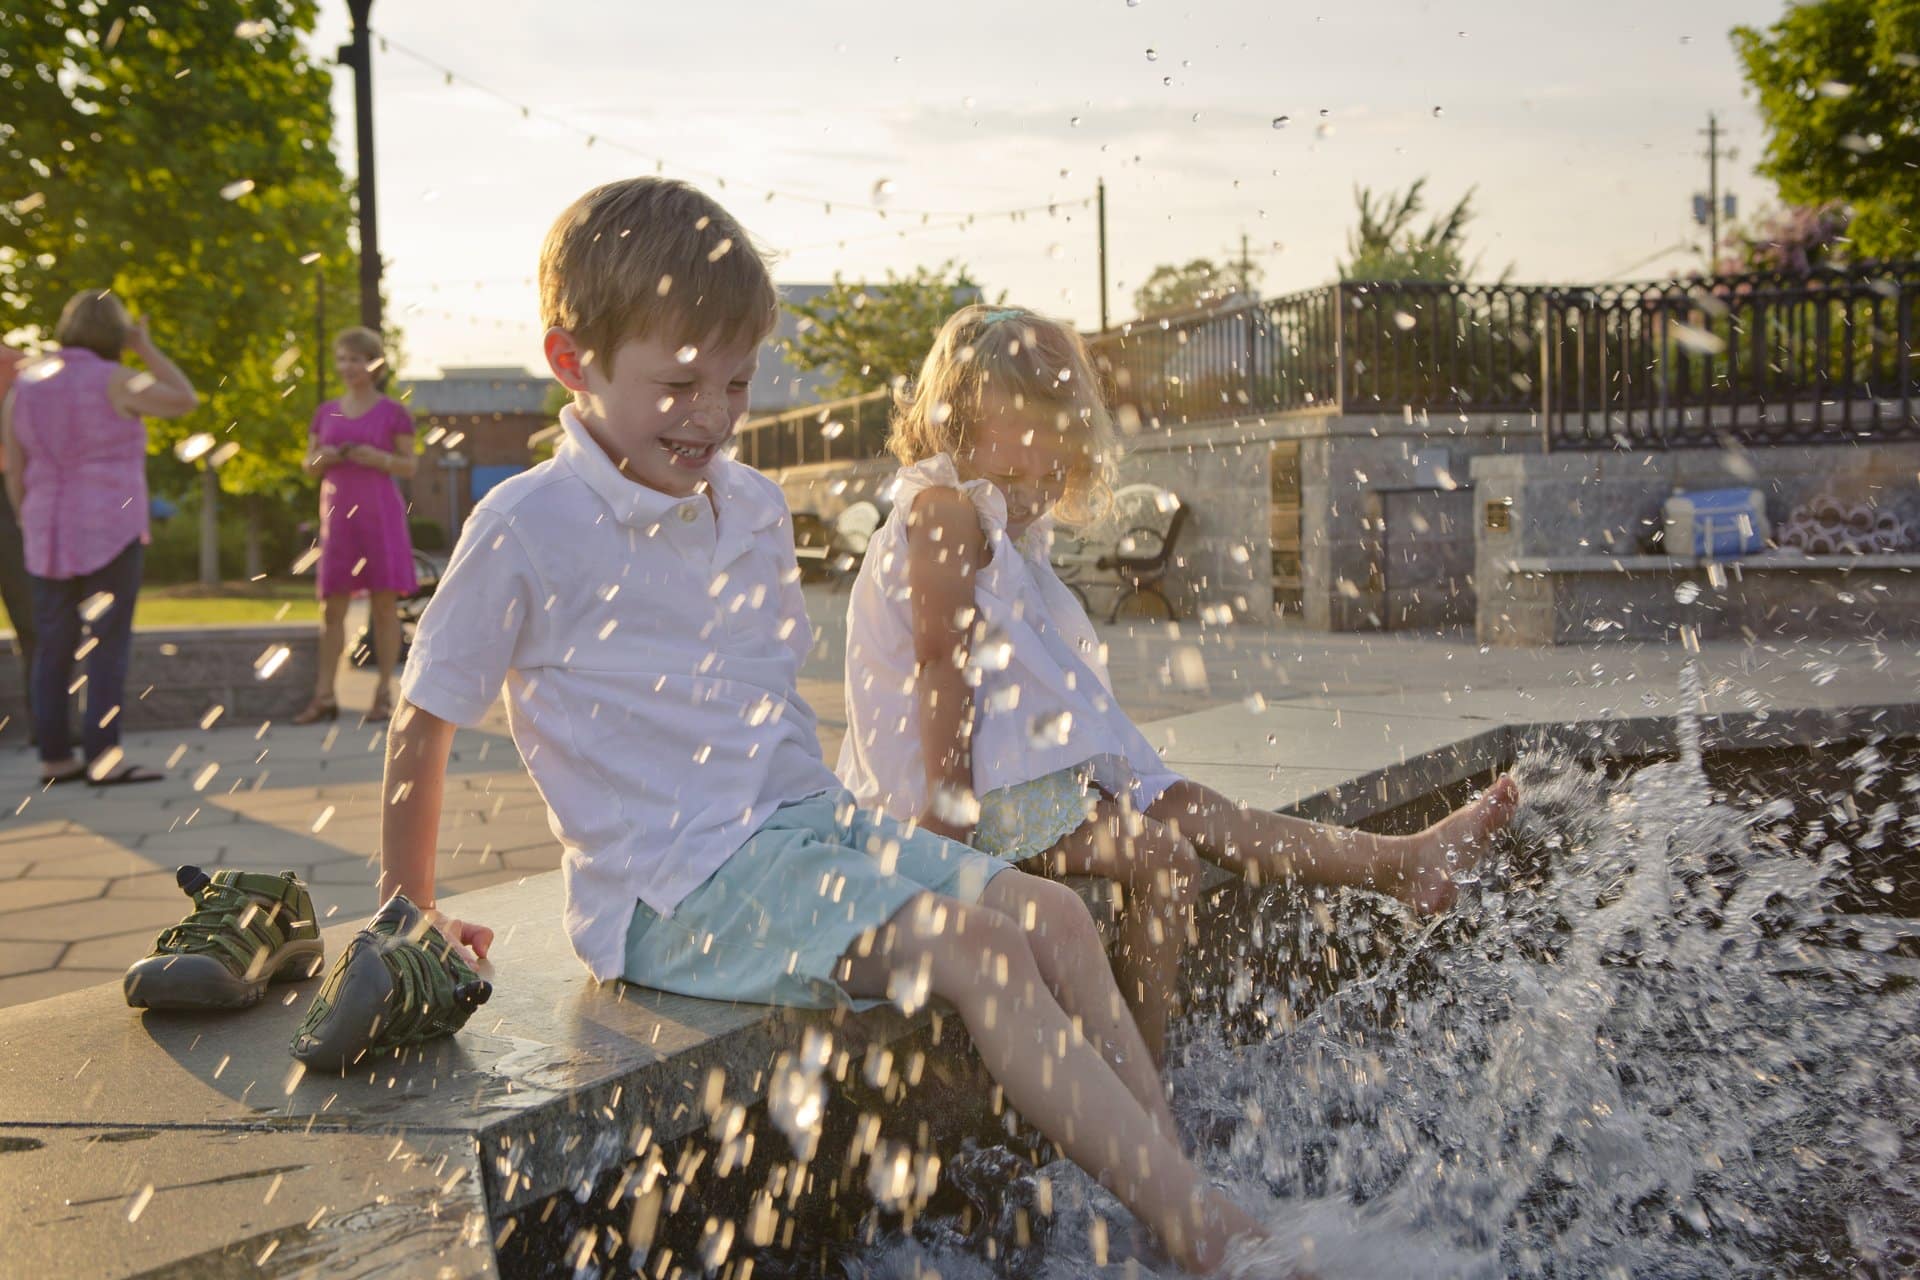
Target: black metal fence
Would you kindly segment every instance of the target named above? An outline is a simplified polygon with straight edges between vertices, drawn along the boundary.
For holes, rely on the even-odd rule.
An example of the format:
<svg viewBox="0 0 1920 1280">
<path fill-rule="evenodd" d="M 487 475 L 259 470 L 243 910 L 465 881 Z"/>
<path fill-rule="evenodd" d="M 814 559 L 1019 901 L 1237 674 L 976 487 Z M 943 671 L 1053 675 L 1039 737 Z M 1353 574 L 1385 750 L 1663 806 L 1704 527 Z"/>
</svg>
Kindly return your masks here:
<svg viewBox="0 0 1920 1280">
<path fill-rule="evenodd" d="M 1131 324 L 1090 339 L 1090 348 L 1125 426 L 1147 431 L 1253 415 L 1299 411 L 1537 414 L 1547 447 L 1557 449 L 1652 449 L 1725 444 L 1783 444 L 1876 438 L 1920 438 L 1920 374 L 1913 352 L 1920 321 L 1920 262 L 1866 264 L 1802 277 L 1751 275 L 1585 287 L 1411 282 L 1346 282 L 1242 306 Z M 752 422 L 742 438 L 743 458 L 769 469 L 883 453 L 888 395 L 879 393 Z"/>
<path fill-rule="evenodd" d="M 863 460 L 884 455 L 891 399 L 889 391 L 882 389 L 862 396 L 809 406 L 748 422 L 737 437 L 740 461 L 766 472 L 805 465 Z"/>
</svg>

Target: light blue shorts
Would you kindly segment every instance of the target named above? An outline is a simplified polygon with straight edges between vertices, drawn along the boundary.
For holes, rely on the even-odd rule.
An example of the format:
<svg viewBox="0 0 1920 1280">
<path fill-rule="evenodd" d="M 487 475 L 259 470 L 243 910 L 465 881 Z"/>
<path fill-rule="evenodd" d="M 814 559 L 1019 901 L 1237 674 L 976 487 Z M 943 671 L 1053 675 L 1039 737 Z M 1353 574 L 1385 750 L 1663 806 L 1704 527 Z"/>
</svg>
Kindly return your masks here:
<svg viewBox="0 0 1920 1280">
<path fill-rule="evenodd" d="M 705 999 L 811 1008 L 870 1008 L 885 1001 L 852 999 L 834 976 L 839 960 L 863 934 L 881 927 L 915 896 L 928 891 L 968 903 L 977 902 L 990 879 L 1009 865 L 965 845 L 919 830 L 911 832 L 881 812 L 857 808 L 850 793 L 838 790 L 782 805 L 719 869 L 664 918 L 643 903 L 636 904 L 627 933 L 623 977 L 639 985 Z"/>
</svg>

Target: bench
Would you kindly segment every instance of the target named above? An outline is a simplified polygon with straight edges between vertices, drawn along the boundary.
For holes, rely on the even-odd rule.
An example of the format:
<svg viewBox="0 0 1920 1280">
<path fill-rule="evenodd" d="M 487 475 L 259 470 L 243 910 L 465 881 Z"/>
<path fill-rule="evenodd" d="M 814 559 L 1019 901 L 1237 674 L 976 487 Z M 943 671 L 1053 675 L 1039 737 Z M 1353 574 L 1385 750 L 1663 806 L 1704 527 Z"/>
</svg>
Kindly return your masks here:
<svg viewBox="0 0 1920 1280">
<path fill-rule="evenodd" d="M 1588 553 L 1504 558 L 1492 563 L 1494 581 L 1480 583 L 1477 628 L 1483 643 L 1546 645 L 1632 640 L 1697 642 L 1725 638 L 1868 636 L 1920 639 L 1920 553 L 1818 555 L 1771 550 L 1757 555 L 1728 559 Z"/>
<path fill-rule="evenodd" d="M 1114 492 L 1112 516 L 1094 529 L 1113 529 L 1115 537 L 1105 545 L 1090 531 L 1082 537 L 1064 531 L 1056 535 L 1051 561 L 1057 574 L 1091 613 L 1090 591 L 1106 589 L 1114 593 L 1106 621 L 1114 624 L 1124 612 L 1129 619 L 1173 621 L 1176 610 L 1161 585 L 1177 551 L 1191 512 L 1187 504 L 1172 492 L 1150 483 L 1125 486 Z"/>
<path fill-rule="evenodd" d="M 812 512 L 794 513 L 795 555 L 804 576 L 811 570 L 817 575 L 823 573 L 839 587 L 849 584 L 862 562 L 871 539 L 885 519 L 885 513 L 873 501 L 861 500 L 849 505 L 829 524 Z"/>
</svg>

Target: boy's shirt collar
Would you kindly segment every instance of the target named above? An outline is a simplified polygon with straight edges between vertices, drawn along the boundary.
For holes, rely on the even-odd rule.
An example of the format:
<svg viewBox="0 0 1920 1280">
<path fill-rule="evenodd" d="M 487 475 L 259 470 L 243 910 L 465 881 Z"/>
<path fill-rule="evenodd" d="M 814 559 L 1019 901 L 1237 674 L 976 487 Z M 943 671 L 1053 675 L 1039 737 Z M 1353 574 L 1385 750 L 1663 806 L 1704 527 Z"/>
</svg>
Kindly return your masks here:
<svg viewBox="0 0 1920 1280">
<path fill-rule="evenodd" d="M 559 420 L 565 437 L 561 447 L 568 464 L 608 506 L 622 526 L 646 528 L 674 517 L 677 509 L 692 504 L 707 508 L 708 497 L 700 492 L 685 498 L 672 496 L 624 476 L 582 424 L 573 405 L 560 409 Z M 784 507 L 769 501 L 745 481 L 743 464 L 721 457 L 710 466 L 707 474 L 715 505 L 722 514 L 718 520 L 720 541 L 731 542 L 730 534 L 746 538 L 776 522 L 784 515 Z"/>
</svg>

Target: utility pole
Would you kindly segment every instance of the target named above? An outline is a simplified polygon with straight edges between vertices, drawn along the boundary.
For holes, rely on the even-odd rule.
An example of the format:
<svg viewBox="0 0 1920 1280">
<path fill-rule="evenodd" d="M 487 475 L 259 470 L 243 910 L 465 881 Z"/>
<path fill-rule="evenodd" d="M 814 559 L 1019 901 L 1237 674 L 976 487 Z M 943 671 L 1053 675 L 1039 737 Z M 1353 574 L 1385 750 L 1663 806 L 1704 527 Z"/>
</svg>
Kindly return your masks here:
<svg viewBox="0 0 1920 1280">
<path fill-rule="evenodd" d="M 371 44 L 369 19 L 372 0 L 347 0 L 352 20 L 352 42 L 339 47 L 338 62 L 354 70 L 358 174 L 357 183 L 358 208 L 357 221 L 360 244 L 359 278 L 361 297 L 361 324 L 378 332 L 382 330 L 382 307 L 380 294 L 381 260 L 378 246 L 373 117 Z"/>
<path fill-rule="evenodd" d="M 1250 300 L 1252 296 L 1251 281 L 1251 267 L 1248 236 L 1244 231 L 1240 238 L 1240 286 L 1243 300 Z"/>
<path fill-rule="evenodd" d="M 1709 165 L 1709 179 L 1705 220 L 1710 236 L 1707 258 L 1710 272 L 1717 269 L 1717 257 L 1720 244 L 1720 220 L 1723 213 L 1718 180 L 1718 162 L 1723 157 L 1731 159 L 1734 154 L 1730 151 L 1723 152 L 1719 144 L 1721 133 L 1716 113 L 1710 112 L 1708 127 L 1700 132 L 1708 141 L 1706 155 Z"/>
<path fill-rule="evenodd" d="M 1104 181 L 1102 177 L 1097 183 L 1098 261 L 1099 265 L 1099 307 L 1100 329 L 1103 334 L 1109 327 L 1108 288 L 1108 265 L 1106 195 Z"/>
</svg>

